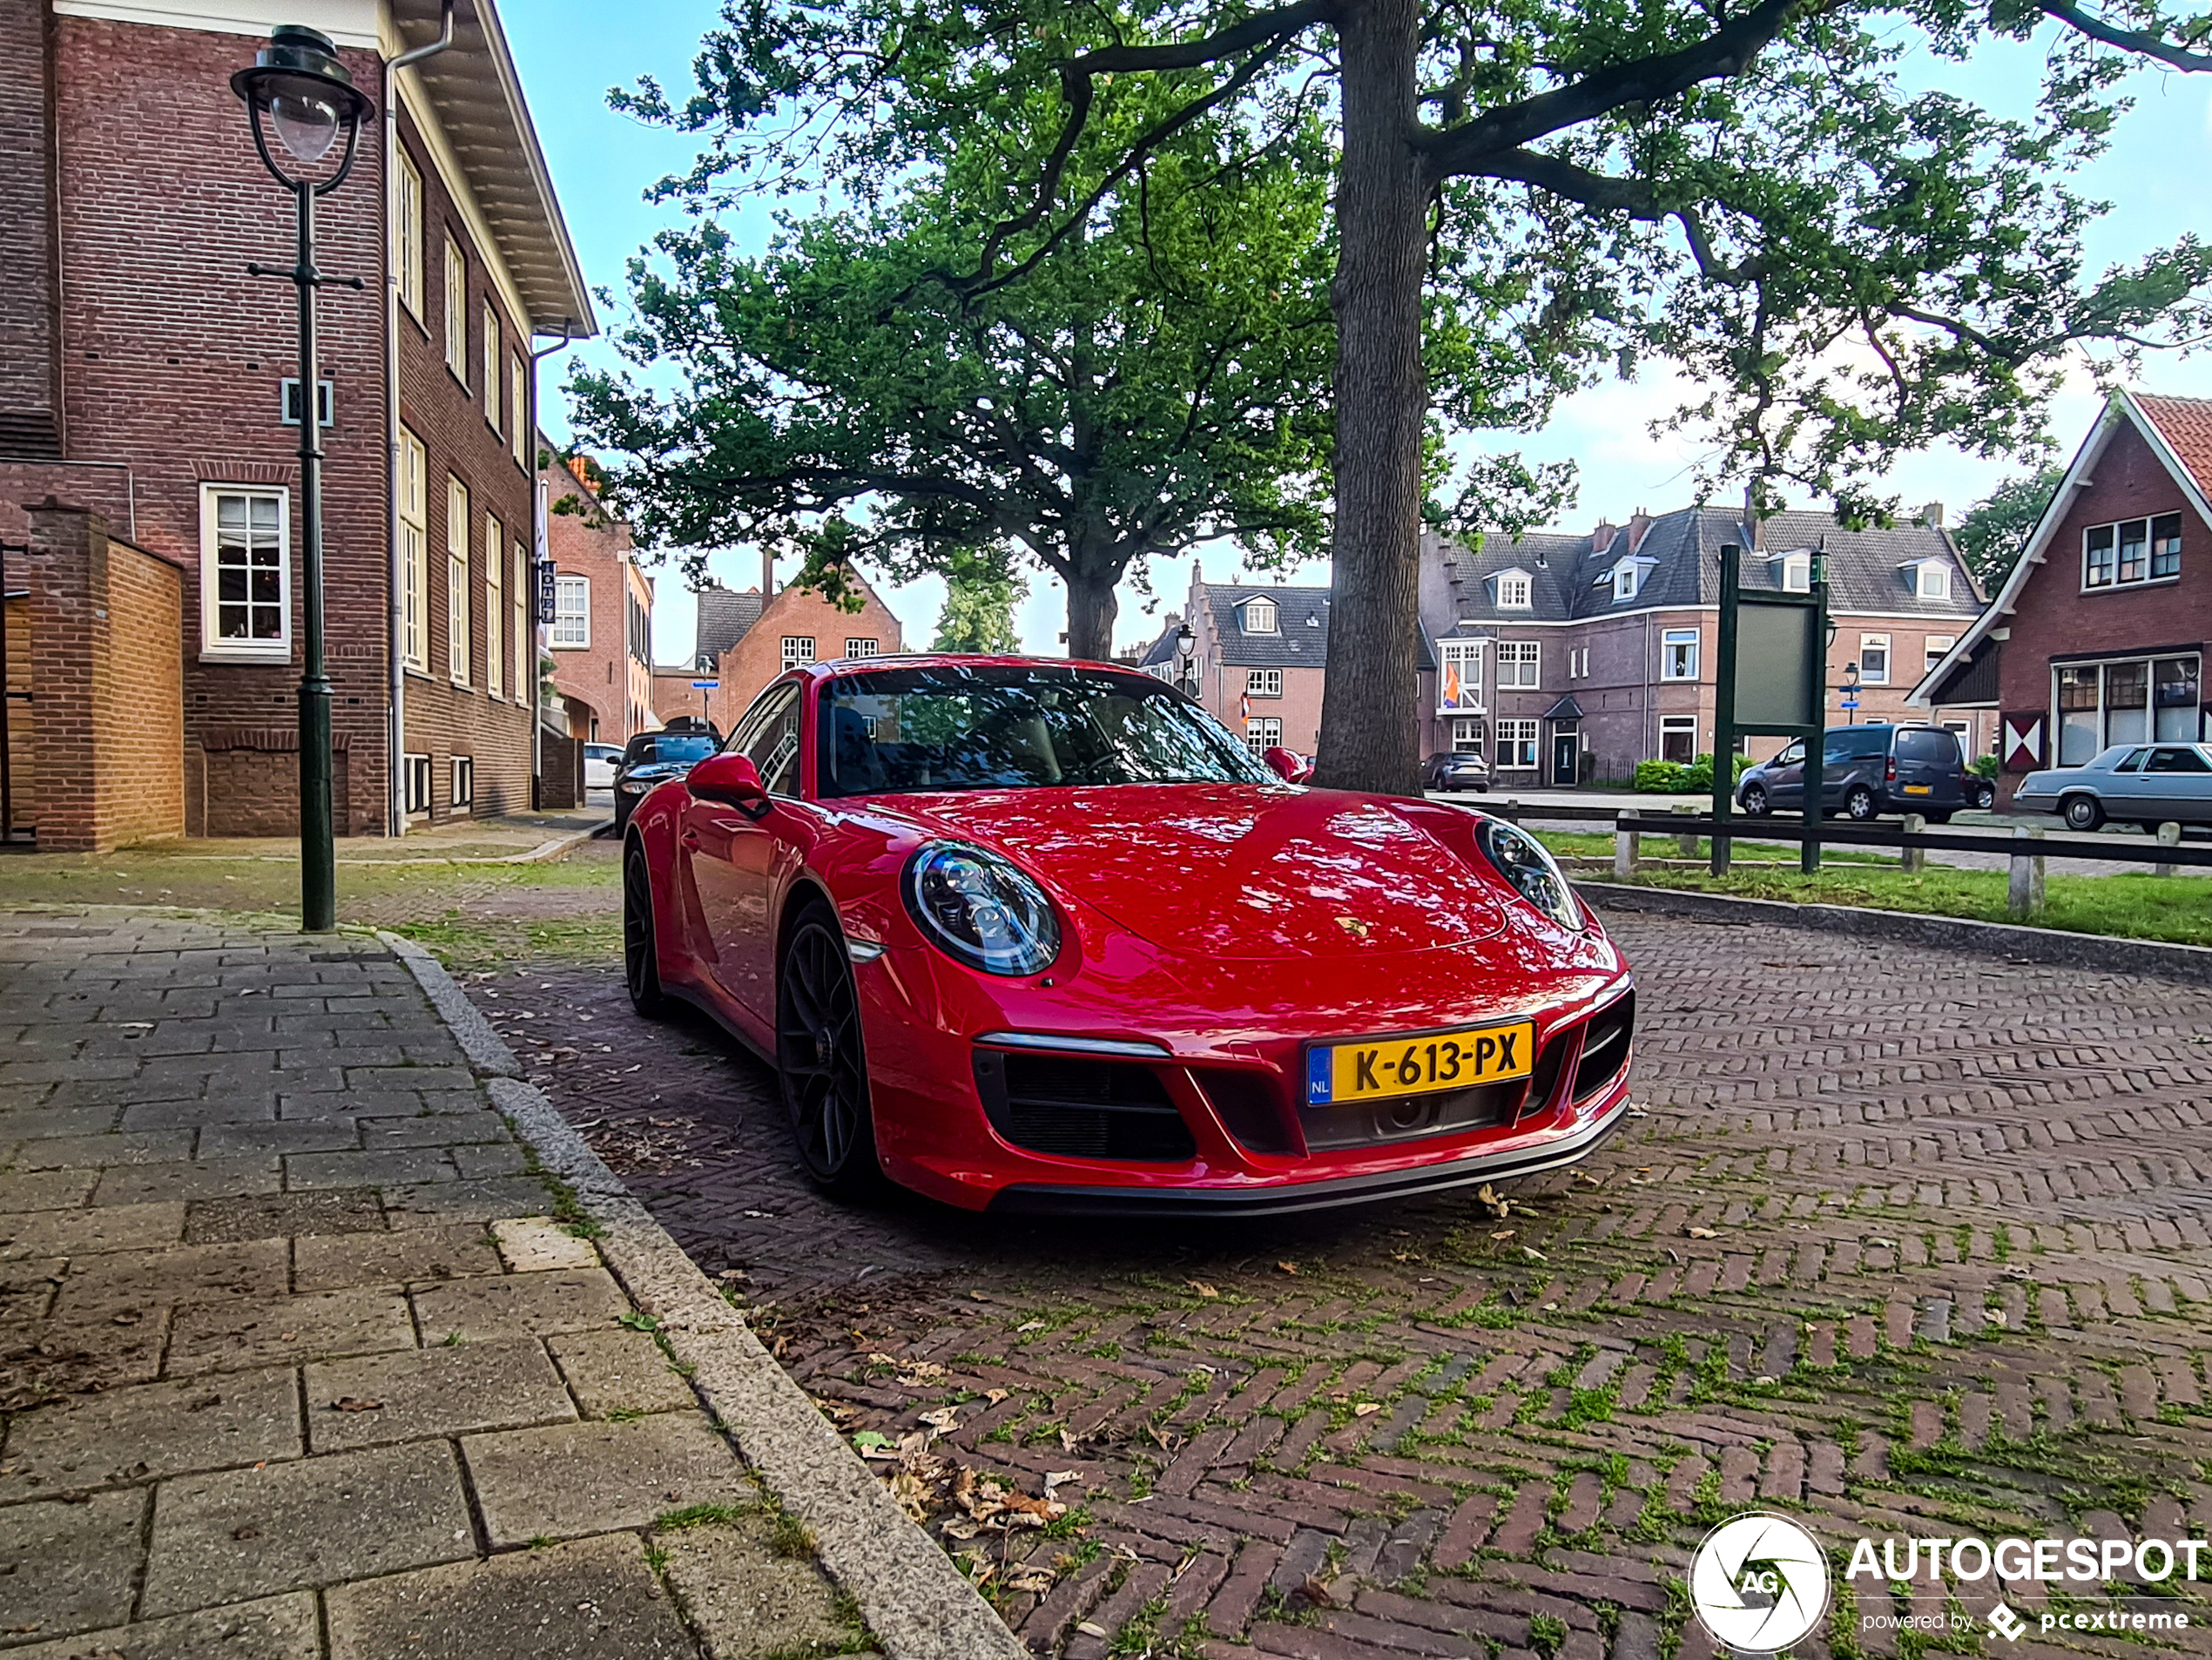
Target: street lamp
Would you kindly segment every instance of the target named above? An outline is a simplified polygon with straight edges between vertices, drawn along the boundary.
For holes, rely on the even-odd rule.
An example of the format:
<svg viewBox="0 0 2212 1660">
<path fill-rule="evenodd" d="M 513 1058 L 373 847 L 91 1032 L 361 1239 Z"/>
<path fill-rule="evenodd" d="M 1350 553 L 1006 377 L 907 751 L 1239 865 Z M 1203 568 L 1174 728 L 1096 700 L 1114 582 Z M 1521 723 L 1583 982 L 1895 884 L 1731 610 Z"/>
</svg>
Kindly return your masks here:
<svg viewBox="0 0 2212 1660">
<path fill-rule="evenodd" d="M 326 672 L 320 500 L 320 415 L 314 318 L 314 290 L 328 282 L 362 289 L 361 280 L 327 277 L 314 267 L 314 203 L 344 183 L 354 165 L 361 121 L 371 107 L 326 36 L 302 25 L 280 25 L 253 65 L 235 72 L 230 84 L 247 106 L 256 152 L 271 175 L 293 195 L 296 213 L 296 259 L 290 268 L 248 265 L 250 274 L 286 276 L 295 287 L 298 306 L 302 580 L 304 590 L 304 668 L 299 692 L 302 921 L 306 931 L 327 931 L 334 927 L 334 858 L 332 792 L 331 686 Z M 327 177 L 288 173 L 270 148 L 264 118 L 285 154 L 305 169 L 323 162 L 342 138 L 341 159 Z"/>
<path fill-rule="evenodd" d="M 1196 690 L 1193 665 L 1196 639 L 1195 633 L 1187 622 L 1178 627 L 1175 638 L 1179 662 L 1177 687 L 1195 695 Z"/>
<path fill-rule="evenodd" d="M 1847 725 L 1855 725 L 1858 704 L 1857 694 L 1860 679 L 1859 664 L 1855 658 L 1845 665 L 1842 672 L 1843 705 L 1847 713 Z"/>
</svg>

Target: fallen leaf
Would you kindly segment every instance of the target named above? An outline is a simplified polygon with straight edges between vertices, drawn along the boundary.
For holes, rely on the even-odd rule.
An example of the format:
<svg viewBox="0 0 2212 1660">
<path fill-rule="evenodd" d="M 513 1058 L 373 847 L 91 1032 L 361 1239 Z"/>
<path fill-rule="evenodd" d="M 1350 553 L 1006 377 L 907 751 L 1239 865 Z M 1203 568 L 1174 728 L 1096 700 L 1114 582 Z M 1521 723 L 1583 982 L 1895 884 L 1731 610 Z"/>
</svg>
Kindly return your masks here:
<svg viewBox="0 0 2212 1660">
<path fill-rule="evenodd" d="M 1009 1398 L 1010 1391 L 1001 1387 L 995 1387 L 986 1392 L 984 1398 L 988 1406 L 995 1406 Z"/>
<path fill-rule="evenodd" d="M 1320 1609 L 1333 1609 L 1339 1606 L 1336 1599 L 1325 1585 L 1315 1576 L 1308 1576 L 1298 1587 L 1296 1595 L 1310 1605 Z"/>
<path fill-rule="evenodd" d="M 1110 1633 L 1103 1627 L 1094 1622 L 1084 1621 L 1078 1623 L 1076 1630 L 1082 1634 L 1103 1639 L 1109 1636 Z"/>
<path fill-rule="evenodd" d="M 948 1407 L 917 1414 L 918 1421 L 928 1427 L 941 1433 L 948 1432 L 957 1427 L 958 1416 L 956 1407 Z"/>
<path fill-rule="evenodd" d="M 1379 1412 L 1382 1408 L 1379 1403 L 1367 1402 L 1361 1402 L 1353 1408 L 1355 1417 L 1366 1417 Z"/>
<path fill-rule="evenodd" d="M 1196 1279 L 1186 1282 L 1186 1288 L 1201 1299 L 1217 1299 L 1219 1295 L 1217 1289 L 1212 1285 Z"/>
<path fill-rule="evenodd" d="M 1275 1264 L 1278 1271 L 1286 1275 L 1296 1277 L 1301 1272 L 1295 1261 L 1285 1260 Z"/>
<path fill-rule="evenodd" d="M 381 1400 L 354 1397 L 348 1395 L 340 1397 L 330 1403 L 331 1409 L 341 1412 L 355 1413 L 381 1410 L 383 1404 Z"/>
<path fill-rule="evenodd" d="M 1544 1263 L 1549 1259 L 1541 1251 L 1523 1245 L 1521 1248 L 1524 1257 L 1528 1259 Z"/>
<path fill-rule="evenodd" d="M 1069 1484 L 1080 1484 L 1083 1479 L 1080 1472 L 1073 1470 L 1046 1472 L 1042 1480 L 1047 1498 L 1052 1498 L 1059 1487 Z"/>
<path fill-rule="evenodd" d="M 1516 1237 L 1517 1230 L 1507 1229 L 1491 1233 L 1489 1237 L 1492 1241 L 1502 1243 L 1512 1239 Z"/>
<path fill-rule="evenodd" d="M 1710 1227 L 1699 1226 L 1687 1226 L 1684 1230 L 1685 1234 L 1689 1238 L 1700 1239 L 1711 1239 L 1718 1237 L 1718 1231 Z"/>
<path fill-rule="evenodd" d="M 1049 1589 L 1055 1582 L 1055 1576 L 1050 1570 L 1022 1563 L 1008 1570 L 1001 1582 L 1009 1590 L 1040 1595 Z"/>
<path fill-rule="evenodd" d="M 1033 1319 L 1023 1323 L 1016 1327 L 1017 1333 L 1025 1333 L 1045 1329 L 1045 1322 L 1040 1319 Z"/>
<path fill-rule="evenodd" d="M 853 1436 L 853 1445 L 865 1455 L 895 1456 L 895 1447 L 891 1439 L 879 1431 L 870 1429 L 859 1432 Z"/>
<path fill-rule="evenodd" d="M 1486 1183 L 1478 1190 L 1477 1199 L 1494 1219 L 1503 1219 L 1512 1213 L 1512 1203 L 1498 1195 L 1492 1184 Z"/>
<path fill-rule="evenodd" d="M 1061 1427 L 1057 1433 L 1064 1452 L 1073 1454 L 1077 1449 L 1080 1438 L 1065 1427 Z"/>
<path fill-rule="evenodd" d="M 234 1529 L 232 1535 L 234 1540 L 244 1541 L 254 1539 L 260 1536 L 260 1531 L 256 1526 L 246 1525 Z"/>
</svg>

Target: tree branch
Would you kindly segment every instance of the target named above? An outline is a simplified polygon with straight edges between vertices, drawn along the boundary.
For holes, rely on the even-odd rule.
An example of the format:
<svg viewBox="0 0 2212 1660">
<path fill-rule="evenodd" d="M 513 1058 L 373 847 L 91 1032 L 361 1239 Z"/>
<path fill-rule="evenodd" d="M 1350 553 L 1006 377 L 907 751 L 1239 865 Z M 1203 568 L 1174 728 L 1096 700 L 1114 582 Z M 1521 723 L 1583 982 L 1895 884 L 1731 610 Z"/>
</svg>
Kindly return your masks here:
<svg viewBox="0 0 2212 1660">
<path fill-rule="evenodd" d="M 1299 0 L 1299 3 L 1259 14 L 1199 40 L 1147 46 L 1116 45 L 1096 49 L 1073 60 L 1062 73 L 1087 78 L 1095 74 L 1196 68 L 1300 31 L 1313 24 L 1333 21 L 1338 10 L 1336 0 Z"/>
<path fill-rule="evenodd" d="M 2120 27 L 2087 13 L 2069 0 L 2037 0 L 2041 10 L 2087 37 L 2119 49 L 2151 57 L 2187 71 L 2212 71 L 2212 56 L 2188 51 L 2150 33 Z"/>
<path fill-rule="evenodd" d="M 1713 250 L 1696 207 L 1668 205 L 1642 182 L 1595 172 L 1560 158 L 1522 148 L 1482 159 L 1469 174 L 1522 182 L 1595 210 L 1620 212 L 1635 219 L 1654 223 L 1671 217 L 1679 222 L 1701 273 L 1709 280 L 1732 287 L 1744 287 L 1764 273 L 1764 263 L 1750 258 L 1732 266 L 1723 262 Z"/>
</svg>

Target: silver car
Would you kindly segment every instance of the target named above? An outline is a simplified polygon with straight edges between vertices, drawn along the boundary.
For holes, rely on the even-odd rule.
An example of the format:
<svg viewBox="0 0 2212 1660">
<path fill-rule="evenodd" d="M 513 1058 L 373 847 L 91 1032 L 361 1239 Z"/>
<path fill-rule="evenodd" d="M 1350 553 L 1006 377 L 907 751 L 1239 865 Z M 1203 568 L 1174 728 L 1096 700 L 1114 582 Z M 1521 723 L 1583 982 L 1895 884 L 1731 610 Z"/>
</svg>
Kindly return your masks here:
<svg viewBox="0 0 2212 1660">
<path fill-rule="evenodd" d="M 2109 746 L 2082 766 L 2033 772 L 2021 779 L 2013 803 L 2024 810 L 2058 813 L 2071 830 L 2094 831 L 2108 820 L 2136 823 L 2154 834 L 2161 823 L 2212 824 L 2212 749 L 2200 743 L 2161 743 Z"/>
</svg>

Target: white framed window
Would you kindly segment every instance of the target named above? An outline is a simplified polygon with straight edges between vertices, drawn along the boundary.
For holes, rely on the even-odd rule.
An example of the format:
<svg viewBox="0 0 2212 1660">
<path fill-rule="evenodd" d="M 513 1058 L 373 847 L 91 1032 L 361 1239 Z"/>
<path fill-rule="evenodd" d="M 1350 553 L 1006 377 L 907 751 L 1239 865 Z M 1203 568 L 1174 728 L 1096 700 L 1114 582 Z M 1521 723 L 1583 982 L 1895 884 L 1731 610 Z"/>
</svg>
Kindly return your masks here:
<svg viewBox="0 0 2212 1660">
<path fill-rule="evenodd" d="M 1811 556 L 1809 550 L 1797 550 L 1783 556 L 1779 562 L 1781 570 L 1781 587 L 1784 591 L 1804 593 L 1811 590 Z"/>
<path fill-rule="evenodd" d="M 1662 633 L 1661 671 L 1660 677 L 1662 680 L 1690 681 L 1697 678 L 1700 633 L 1696 628 L 1667 629 Z"/>
<path fill-rule="evenodd" d="M 1923 599 L 1946 600 L 1951 597 L 1951 574 L 1947 566 L 1939 561 L 1929 560 L 1921 562 L 1916 568 L 1916 596 Z"/>
<path fill-rule="evenodd" d="M 2178 578 L 2181 568 L 2182 515 L 2175 513 L 2091 527 L 2084 531 L 2082 588 L 2086 590 Z"/>
<path fill-rule="evenodd" d="M 427 753 L 403 753 L 405 793 L 404 811 L 410 815 L 428 813 L 431 808 L 431 757 Z"/>
<path fill-rule="evenodd" d="M 1955 644 L 1955 637 L 1941 636 L 1927 636 L 1924 643 L 1924 673 L 1932 672 Z"/>
<path fill-rule="evenodd" d="M 1439 713 L 1467 711 L 1480 714 L 1485 709 L 1482 694 L 1482 660 L 1487 641 L 1446 640 L 1438 642 L 1439 664 Z"/>
<path fill-rule="evenodd" d="M 1480 719 L 1460 718 L 1451 721 L 1451 742 L 1453 752 L 1480 753 L 1483 745 L 1482 722 Z"/>
<path fill-rule="evenodd" d="M 816 642 L 813 637 L 781 637 L 781 667 L 786 670 L 811 664 L 816 660 Z"/>
<path fill-rule="evenodd" d="M 1274 717 L 1253 717 L 1245 720 L 1245 744 L 1254 756 L 1261 756 L 1269 748 L 1281 746 L 1282 739 L 1282 720 Z"/>
<path fill-rule="evenodd" d="M 2054 726 L 2058 736 L 2056 766 L 2066 767 L 2082 766 L 2107 745 L 2195 741 L 2202 733 L 2202 658 L 2195 655 L 2085 662 L 2054 669 Z"/>
<path fill-rule="evenodd" d="M 448 552 L 448 676 L 454 685 L 467 685 L 470 679 L 471 601 L 469 589 L 469 496 L 466 485 L 449 474 L 447 526 Z"/>
<path fill-rule="evenodd" d="M 421 673 L 428 673 L 427 456 L 423 443 L 403 426 L 401 431 L 400 503 L 399 511 L 401 572 L 402 658 L 405 667 Z"/>
<path fill-rule="evenodd" d="M 485 688 L 487 694 L 496 698 L 504 696 L 504 612 L 502 575 L 504 563 L 501 552 L 505 545 L 503 529 L 496 516 L 487 515 L 485 524 Z"/>
<path fill-rule="evenodd" d="M 556 649 L 587 649 L 590 643 L 590 580 L 587 577 L 556 575 L 555 584 L 555 611 L 550 642 Z"/>
<path fill-rule="evenodd" d="M 528 549 L 519 540 L 513 550 L 512 620 L 516 655 L 515 675 L 515 700 L 524 705 L 532 702 L 536 653 L 535 634 L 530 625 L 529 559 Z"/>
<path fill-rule="evenodd" d="M 845 643 L 845 655 L 846 658 L 859 658 L 873 657 L 879 654 L 880 645 L 878 639 L 871 638 L 848 638 Z"/>
<path fill-rule="evenodd" d="M 1275 602 L 1265 598 L 1255 598 L 1246 601 L 1238 611 L 1241 631 L 1249 634 L 1274 634 L 1278 632 L 1278 611 Z"/>
<path fill-rule="evenodd" d="M 459 243 L 448 234 L 444 243 L 444 349 L 447 366 L 466 389 L 469 374 L 467 336 L 467 264 Z"/>
<path fill-rule="evenodd" d="M 203 659 L 288 664 L 291 655 L 289 571 L 289 497 L 287 489 L 202 485 L 200 601 Z"/>
<path fill-rule="evenodd" d="M 1661 753 L 1659 759 L 1688 766 L 1694 759 L 1696 745 L 1696 718 L 1693 716 L 1662 716 L 1660 723 Z"/>
<path fill-rule="evenodd" d="M 1615 568 L 1614 598 L 1618 603 L 1635 598 L 1639 588 L 1638 567 L 1633 559 L 1621 561 Z"/>
<path fill-rule="evenodd" d="M 1533 582 L 1526 573 L 1513 572 L 1501 575 L 1497 580 L 1497 604 L 1501 609 L 1519 610 L 1531 609 L 1533 602 Z"/>
<path fill-rule="evenodd" d="M 1890 678 L 1891 636 L 1886 633 L 1862 634 L 1858 664 L 1860 683 L 1869 685 L 1887 685 Z"/>
<path fill-rule="evenodd" d="M 1501 770 L 1533 770 L 1536 768 L 1540 722 L 1533 719 L 1499 719 L 1496 724 L 1495 766 Z"/>
<path fill-rule="evenodd" d="M 1533 642 L 1500 642 L 1496 648 L 1497 685 L 1499 691 L 1540 689 L 1540 644 Z"/>
<path fill-rule="evenodd" d="M 509 356 L 509 407 L 511 452 L 517 465 L 528 469 L 527 441 L 529 428 L 527 368 L 523 359 L 517 354 Z"/>
<path fill-rule="evenodd" d="M 1246 693 L 1251 697 L 1280 698 L 1284 693 L 1284 671 L 1278 668 L 1249 670 L 1247 676 Z"/>
<path fill-rule="evenodd" d="M 454 808 L 458 809 L 473 804 L 473 757 L 462 755 L 453 755 L 449 761 L 449 802 Z"/>
<path fill-rule="evenodd" d="M 420 321 L 423 312 L 424 247 L 423 185 L 420 172 L 403 150 L 399 153 L 396 179 L 398 198 L 394 218 L 393 265 L 400 298 L 410 314 Z"/>
<path fill-rule="evenodd" d="M 502 332 L 496 307 L 488 300 L 482 307 L 482 401 L 485 420 L 496 432 L 501 428 L 501 391 Z"/>
</svg>

